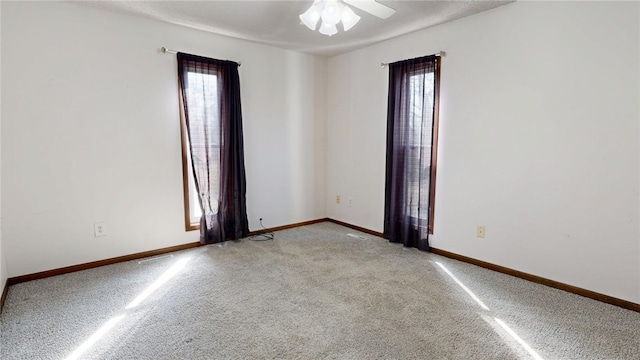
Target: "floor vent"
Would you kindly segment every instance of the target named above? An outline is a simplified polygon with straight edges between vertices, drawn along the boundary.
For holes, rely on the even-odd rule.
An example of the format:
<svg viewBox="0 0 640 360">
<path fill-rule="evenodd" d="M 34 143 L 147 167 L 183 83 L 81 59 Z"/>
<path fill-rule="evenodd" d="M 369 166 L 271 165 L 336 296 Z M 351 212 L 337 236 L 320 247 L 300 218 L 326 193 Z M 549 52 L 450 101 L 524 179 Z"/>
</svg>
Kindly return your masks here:
<svg viewBox="0 0 640 360">
<path fill-rule="evenodd" d="M 362 240 L 366 240 L 366 237 L 360 235 L 349 233 L 348 232 L 347 236 Z"/>
<path fill-rule="evenodd" d="M 158 260 L 166 258 L 171 258 L 175 256 L 173 255 L 162 255 L 164 256 L 160 256 L 148 258 L 137 262 L 139 263 L 137 264 L 141 264 Z"/>
</svg>

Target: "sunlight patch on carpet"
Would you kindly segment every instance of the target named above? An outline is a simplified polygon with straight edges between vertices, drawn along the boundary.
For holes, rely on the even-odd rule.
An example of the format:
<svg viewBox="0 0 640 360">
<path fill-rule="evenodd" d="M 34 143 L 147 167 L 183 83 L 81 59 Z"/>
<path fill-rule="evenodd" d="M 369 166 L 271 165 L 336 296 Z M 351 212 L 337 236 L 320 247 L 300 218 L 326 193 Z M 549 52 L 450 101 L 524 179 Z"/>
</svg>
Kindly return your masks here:
<svg viewBox="0 0 640 360">
<path fill-rule="evenodd" d="M 117 323 L 121 321 L 126 315 L 124 314 L 114 317 L 109 320 L 93 334 L 71 354 L 64 360 L 75 360 L 80 358 L 84 352 L 85 352 L 95 343 L 114 327 Z"/>
<path fill-rule="evenodd" d="M 128 310 L 136 307 L 150 295 L 163 285 L 185 267 L 186 263 L 190 260 L 190 256 L 179 260 L 175 263 L 153 283 L 148 287 L 130 303 L 124 308 Z M 119 322 L 126 316 L 124 314 L 111 318 L 72 353 L 64 360 L 73 360 L 80 359 L 84 353 L 107 333 Z"/>
<path fill-rule="evenodd" d="M 543 358 L 535 351 L 507 325 L 501 319 L 494 317 L 493 318 L 500 326 L 504 330 L 515 340 L 536 360 L 543 360 Z M 483 309 L 488 311 L 490 310 L 471 290 L 467 287 L 440 262 L 434 262 L 463 289 L 469 294 L 471 298 L 477 302 Z"/>
<path fill-rule="evenodd" d="M 470 295 L 472 299 L 476 301 L 484 310 L 489 310 L 489 308 L 468 288 L 440 262 L 434 262 L 446 273 L 462 288 Z"/>
<path fill-rule="evenodd" d="M 167 270 L 164 274 L 148 287 L 130 303 L 126 307 L 127 310 L 134 308 L 137 306 L 149 296 L 173 277 L 183 268 L 190 259 L 191 258 L 184 258 L 179 260 Z"/>
<path fill-rule="evenodd" d="M 543 358 L 535 351 L 521 338 L 509 327 L 501 320 L 498 318 L 493 317 L 495 318 L 494 319 L 505 331 L 525 349 L 534 359 L 539 360 L 543 360 Z"/>
</svg>

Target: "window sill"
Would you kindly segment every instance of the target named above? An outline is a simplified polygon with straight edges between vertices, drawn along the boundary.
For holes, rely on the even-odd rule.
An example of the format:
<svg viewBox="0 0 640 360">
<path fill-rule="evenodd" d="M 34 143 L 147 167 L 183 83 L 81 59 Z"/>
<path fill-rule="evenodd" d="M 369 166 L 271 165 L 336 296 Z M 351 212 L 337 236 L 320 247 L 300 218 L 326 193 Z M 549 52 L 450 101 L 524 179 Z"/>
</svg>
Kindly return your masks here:
<svg viewBox="0 0 640 360">
<path fill-rule="evenodd" d="M 199 230 L 200 226 L 199 227 L 199 223 L 187 223 L 185 227 L 185 231 L 190 231 Z"/>
</svg>

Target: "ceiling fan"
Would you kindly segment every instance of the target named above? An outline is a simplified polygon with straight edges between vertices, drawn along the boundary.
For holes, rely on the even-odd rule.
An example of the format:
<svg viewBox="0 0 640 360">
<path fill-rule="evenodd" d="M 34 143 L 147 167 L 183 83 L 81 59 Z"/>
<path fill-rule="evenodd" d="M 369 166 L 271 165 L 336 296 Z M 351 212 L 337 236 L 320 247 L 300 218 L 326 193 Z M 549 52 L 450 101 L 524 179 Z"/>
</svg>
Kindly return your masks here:
<svg viewBox="0 0 640 360">
<path fill-rule="evenodd" d="M 313 5 L 304 13 L 299 16 L 302 23 L 310 29 L 315 31 L 318 22 L 321 18 L 322 21 L 319 32 L 325 35 L 331 36 L 337 33 L 337 24 L 342 22 L 344 31 L 351 29 L 361 18 L 347 5 L 349 5 L 382 19 L 386 19 L 395 13 L 396 10 L 372 0 L 314 0 Z"/>
</svg>

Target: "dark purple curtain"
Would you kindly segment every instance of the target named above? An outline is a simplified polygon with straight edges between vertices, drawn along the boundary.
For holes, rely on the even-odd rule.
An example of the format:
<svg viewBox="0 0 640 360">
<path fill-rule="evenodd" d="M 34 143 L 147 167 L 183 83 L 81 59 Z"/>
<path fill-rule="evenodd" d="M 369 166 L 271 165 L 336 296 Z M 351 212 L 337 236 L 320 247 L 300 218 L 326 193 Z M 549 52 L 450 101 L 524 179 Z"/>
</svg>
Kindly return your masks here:
<svg viewBox="0 0 640 360">
<path fill-rule="evenodd" d="M 385 194 L 384 236 L 392 242 L 403 243 L 405 247 L 415 247 L 421 250 L 430 251 L 428 238 L 431 152 L 433 133 L 435 93 L 436 56 L 428 56 L 389 64 L 389 82 L 387 128 L 386 175 Z"/>
<path fill-rule="evenodd" d="M 242 120 L 238 66 L 235 62 L 211 59 L 182 53 L 177 53 L 178 71 L 195 186 L 199 196 L 202 215 L 200 222 L 200 242 L 204 244 L 215 243 L 231 239 L 238 239 L 248 234 L 248 222 L 246 212 L 246 182 L 244 160 Z"/>
</svg>

